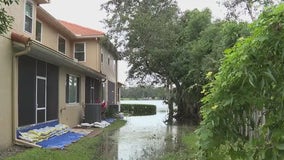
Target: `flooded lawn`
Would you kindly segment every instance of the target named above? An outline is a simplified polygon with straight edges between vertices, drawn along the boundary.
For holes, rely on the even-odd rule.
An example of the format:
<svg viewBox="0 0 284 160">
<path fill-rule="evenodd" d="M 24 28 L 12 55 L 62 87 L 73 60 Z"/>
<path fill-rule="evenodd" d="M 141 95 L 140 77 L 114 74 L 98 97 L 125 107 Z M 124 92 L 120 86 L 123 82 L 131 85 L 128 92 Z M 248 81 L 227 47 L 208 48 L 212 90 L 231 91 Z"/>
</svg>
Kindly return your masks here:
<svg viewBox="0 0 284 160">
<path fill-rule="evenodd" d="M 167 113 L 167 106 L 161 101 L 124 101 L 122 103 L 152 104 L 154 104 L 157 106 L 157 114 L 149 116 L 138 116 L 126 117 L 127 123 L 125 126 L 114 132 L 110 133 L 104 133 L 104 140 L 105 142 L 102 147 L 103 153 L 105 159 L 124 160 L 144 160 L 155 159 L 159 157 L 167 152 L 179 149 L 180 143 L 180 136 L 184 133 L 190 131 L 190 127 L 184 126 L 169 126 L 162 122 L 166 119 Z"/>
</svg>

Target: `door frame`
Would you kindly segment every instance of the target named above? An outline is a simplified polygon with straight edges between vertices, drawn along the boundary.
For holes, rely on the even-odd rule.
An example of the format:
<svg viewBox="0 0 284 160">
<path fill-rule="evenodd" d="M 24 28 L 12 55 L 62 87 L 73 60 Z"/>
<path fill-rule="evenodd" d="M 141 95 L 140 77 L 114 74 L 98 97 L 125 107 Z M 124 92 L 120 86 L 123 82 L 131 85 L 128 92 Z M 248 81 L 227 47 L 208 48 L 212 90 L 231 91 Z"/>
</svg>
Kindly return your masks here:
<svg viewBox="0 0 284 160">
<path fill-rule="evenodd" d="M 47 78 L 45 77 L 40 76 L 36 76 L 36 85 L 35 90 L 36 88 L 35 101 L 35 105 L 36 103 L 35 110 L 35 122 L 38 123 L 38 111 L 44 110 L 45 114 L 44 113 L 45 119 L 44 117 L 44 122 L 46 122 L 47 118 Z M 45 84 L 44 89 L 45 89 L 44 94 L 44 107 L 39 107 L 38 104 L 38 80 L 44 80 Z"/>
</svg>

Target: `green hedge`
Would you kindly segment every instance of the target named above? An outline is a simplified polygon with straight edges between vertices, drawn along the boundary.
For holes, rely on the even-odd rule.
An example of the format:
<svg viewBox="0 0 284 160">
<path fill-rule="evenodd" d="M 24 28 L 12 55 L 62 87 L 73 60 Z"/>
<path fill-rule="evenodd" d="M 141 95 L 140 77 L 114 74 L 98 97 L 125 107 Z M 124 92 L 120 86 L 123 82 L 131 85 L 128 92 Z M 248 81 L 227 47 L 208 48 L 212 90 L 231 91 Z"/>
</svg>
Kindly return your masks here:
<svg viewBox="0 0 284 160">
<path fill-rule="evenodd" d="M 156 113 L 156 105 L 142 104 L 121 104 L 121 112 L 130 113 L 130 114 L 135 116 L 146 115 L 155 115 Z"/>
<path fill-rule="evenodd" d="M 105 115 L 107 117 L 115 117 L 115 116 L 118 112 L 119 109 L 117 108 L 120 106 L 116 105 L 109 105 L 106 110 Z"/>
</svg>

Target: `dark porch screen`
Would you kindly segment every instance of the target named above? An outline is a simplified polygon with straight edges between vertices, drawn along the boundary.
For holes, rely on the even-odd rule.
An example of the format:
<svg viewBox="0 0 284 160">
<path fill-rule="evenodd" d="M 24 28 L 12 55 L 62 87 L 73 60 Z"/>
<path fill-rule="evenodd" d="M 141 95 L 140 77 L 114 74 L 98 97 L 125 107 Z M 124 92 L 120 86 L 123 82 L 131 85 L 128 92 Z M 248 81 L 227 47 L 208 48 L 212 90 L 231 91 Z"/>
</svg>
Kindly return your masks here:
<svg viewBox="0 0 284 160">
<path fill-rule="evenodd" d="M 45 91 L 44 84 L 38 84 L 38 88 L 36 89 L 36 76 L 46 77 L 46 81 L 39 80 L 38 83 L 46 83 L 46 120 L 58 119 L 58 75 L 59 77 L 58 67 L 42 61 L 37 60 L 33 58 L 26 56 L 20 56 L 18 63 L 18 122 L 19 126 L 22 126 L 36 123 L 36 117 L 38 122 L 42 122 L 45 121 L 45 110 L 39 111 L 36 116 L 36 90 L 38 90 L 38 99 L 39 105 L 44 104 L 43 96 L 39 96 L 45 93 L 39 93 Z"/>
<path fill-rule="evenodd" d="M 47 120 L 59 119 L 58 118 L 58 103 L 59 105 L 58 98 L 59 98 L 58 91 L 59 71 L 58 67 L 51 64 L 47 64 Z"/>
<path fill-rule="evenodd" d="M 19 56 L 18 71 L 18 120 L 19 126 L 21 126 L 35 123 L 35 106 L 36 88 L 35 90 L 36 84 L 36 69 L 35 71 L 36 65 L 36 60 L 26 56 L 21 56 L 20 58 Z"/>
<path fill-rule="evenodd" d="M 115 104 L 115 83 L 114 83 L 110 81 L 108 83 L 108 104 Z"/>
</svg>

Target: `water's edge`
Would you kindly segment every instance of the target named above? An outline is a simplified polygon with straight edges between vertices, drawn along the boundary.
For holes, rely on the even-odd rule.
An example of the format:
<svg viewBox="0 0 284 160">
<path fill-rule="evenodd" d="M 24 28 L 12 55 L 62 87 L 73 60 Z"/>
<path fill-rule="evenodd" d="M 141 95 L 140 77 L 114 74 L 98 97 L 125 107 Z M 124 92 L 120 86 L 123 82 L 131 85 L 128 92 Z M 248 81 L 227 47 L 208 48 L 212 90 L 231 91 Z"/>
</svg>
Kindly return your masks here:
<svg viewBox="0 0 284 160">
<path fill-rule="evenodd" d="M 145 160 L 150 159 L 154 159 L 170 151 L 178 149 L 180 145 L 180 139 L 182 132 L 187 130 L 189 128 L 186 126 L 170 126 L 165 124 L 164 122 L 166 119 L 168 112 L 167 105 L 161 100 L 140 100 L 138 101 L 123 101 L 120 103 L 129 104 L 153 104 L 157 106 L 157 114 L 149 116 L 141 116 L 125 117 L 127 124 L 118 130 L 114 132 L 110 133 L 104 133 L 104 141 L 103 148 L 105 149 L 104 153 L 104 158 L 109 159 L 130 160 L 134 159 L 137 160 L 141 159 Z"/>
</svg>

